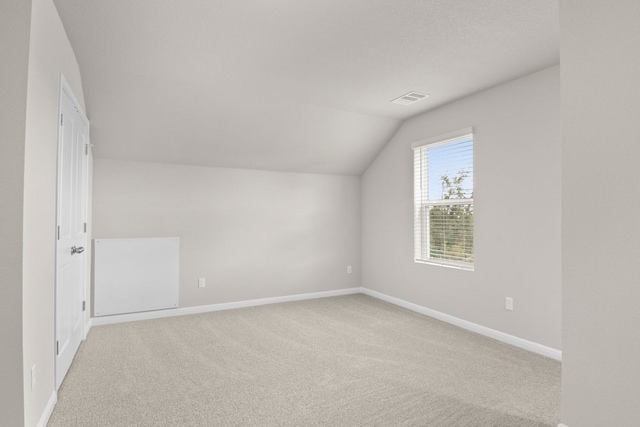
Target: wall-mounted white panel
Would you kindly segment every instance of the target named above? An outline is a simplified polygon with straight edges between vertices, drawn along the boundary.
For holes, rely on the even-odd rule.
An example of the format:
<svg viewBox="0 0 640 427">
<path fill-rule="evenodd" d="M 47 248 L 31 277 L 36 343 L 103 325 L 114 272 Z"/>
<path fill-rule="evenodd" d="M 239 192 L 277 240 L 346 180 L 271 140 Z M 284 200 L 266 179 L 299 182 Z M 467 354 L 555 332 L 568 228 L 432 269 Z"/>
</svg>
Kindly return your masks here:
<svg viewBox="0 0 640 427">
<path fill-rule="evenodd" d="M 163 238 L 96 239 L 95 240 L 94 312 L 95 316 L 140 312 L 178 307 L 179 287 L 179 237 Z"/>
</svg>

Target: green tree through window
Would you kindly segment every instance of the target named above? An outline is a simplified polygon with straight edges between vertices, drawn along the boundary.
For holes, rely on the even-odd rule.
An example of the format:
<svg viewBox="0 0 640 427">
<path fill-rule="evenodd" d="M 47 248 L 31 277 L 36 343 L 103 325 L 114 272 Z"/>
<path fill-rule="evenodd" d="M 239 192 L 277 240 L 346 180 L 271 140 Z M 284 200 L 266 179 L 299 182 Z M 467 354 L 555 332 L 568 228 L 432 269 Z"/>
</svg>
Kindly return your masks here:
<svg viewBox="0 0 640 427">
<path fill-rule="evenodd" d="M 426 143 L 419 142 L 414 145 L 414 261 L 423 262 L 471 270 L 474 269 L 474 213 L 473 133 L 460 133 L 459 136 L 451 137 Z"/>
<path fill-rule="evenodd" d="M 463 204 L 449 204 L 430 206 L 429 211 L 429 257 L 447 260 L 473 263 L 473 204 L 468 202 Z M 445 174 L 440 176 L 442 191 L 442 200 L 468 199 L 464 184 L 465 179 L 469 176 L 469 172 L 461 169 L 454 177 Z"/>
</svg>

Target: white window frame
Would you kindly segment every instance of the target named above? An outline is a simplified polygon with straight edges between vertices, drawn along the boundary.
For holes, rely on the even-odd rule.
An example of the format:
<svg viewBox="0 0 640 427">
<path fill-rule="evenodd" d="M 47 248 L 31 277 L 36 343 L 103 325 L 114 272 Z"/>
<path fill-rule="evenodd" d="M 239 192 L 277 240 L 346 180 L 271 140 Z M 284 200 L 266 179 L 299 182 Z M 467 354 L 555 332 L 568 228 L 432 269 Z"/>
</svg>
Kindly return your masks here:
<svg viewBox="0 0 640 427">
<path fill-rule="evenodd" d="M 423 158 L 418 165 L 415 155 L 418 150 L 425 147 L 433 148 L 439 146 L 449 144 L 461 139 L 471 137 L 475 146 L 475 139 L 472 126 L 449 133 L 414 142 L 412 146 L 414 153 L 414 262 L 471 271 L 475 269 L 474 263 L 448 260 L 430 257 L 430 237 L 423 240 L 423 236 L 430 236 L 428 216 L 424 211 L 428 210 L 430 206 L 445 205 L 465 205 L 470 204 L 474 207 L 474 198 L 462 199 L 450 199 L 425 201 L 421 199 L 424 194 L 428 194 L 428 174 L 422 174 L 426 169 L 422 164 Z M 428 161 L 428 152 L 426 152 L 424 161 Z M 422 190 L 426 187 L 427 191 Z"/>
</svg>

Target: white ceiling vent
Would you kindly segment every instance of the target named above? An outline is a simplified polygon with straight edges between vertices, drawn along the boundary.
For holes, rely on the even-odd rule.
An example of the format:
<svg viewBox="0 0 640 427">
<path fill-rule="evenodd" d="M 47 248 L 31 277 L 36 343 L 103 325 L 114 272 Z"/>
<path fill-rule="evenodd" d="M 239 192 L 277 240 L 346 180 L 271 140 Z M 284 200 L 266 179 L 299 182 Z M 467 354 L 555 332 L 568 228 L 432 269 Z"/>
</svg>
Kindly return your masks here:
<svg viewBox="0 0 640 427">
<path fill-rule="evenodd" d="M 402 105 L 409 105 L 421 100 L 429 97 L 429 95 L 416 92 L 412 91 L 397 98 L 391 101 L 391 103 Z"/>
</svg>

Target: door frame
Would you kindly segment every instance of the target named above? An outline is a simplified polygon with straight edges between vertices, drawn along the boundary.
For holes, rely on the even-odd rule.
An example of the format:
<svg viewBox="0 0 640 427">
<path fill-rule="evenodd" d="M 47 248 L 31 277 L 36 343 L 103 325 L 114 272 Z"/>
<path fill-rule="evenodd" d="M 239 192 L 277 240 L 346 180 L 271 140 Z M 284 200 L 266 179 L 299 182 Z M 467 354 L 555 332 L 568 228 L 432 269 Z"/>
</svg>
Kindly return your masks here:
<svg viewBox="0 0 640 427">
<path fill-rule="evenodd" d="M 56 200 L 54 231 L 54 294 L 53 302 L 54 308 L 52 353 L 54 362 L 54 382 L 55 392 L 59 389 L 57 380 L 58 372 L 56 352 L 58 307 L 57 306 L 58 279 L 57 275 L 58 257 L 58 250 L 59 202 L 60 190 L 59 185 L 61 160 L 60 160 L 63 135 L 63 128 L 61 120 L 63 98 L 66 94 L 71 100 L 79 113 L 81 118 L 87 124 L 87 141 L 85 145 L 85 149 L 87 154 L 85 162 L 83 166 L 85 179 L 83 185 L 85 208 L 85 221 L 88 225 L 89 219 L 89 184 L 89 163 L 88 154 L 92 145 L 90 142 L 90 123 L 81 105 L 78 101 L 70 85 L 62 73 L 59 73 L 59 80 L 57 124 L 56 169 L 56 190 L 55 194 Z M 85 271 L 81 279 L 82 287 L 83 300 L 87 302 L 87 287 L 88 283 L 87 276 L 90 275 L 91 267 L 91 261 L 88 255 L 85 261 Z M 82 341 L 86 340 L 87 330 L 86 314 L 82 315 Z M 87 248 L 88 234 L 84 235 L 84 247 Z"/>
</svg>

